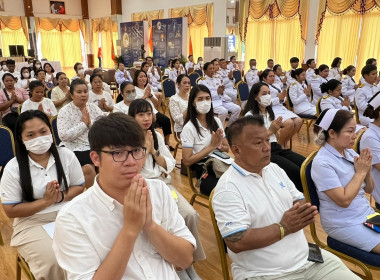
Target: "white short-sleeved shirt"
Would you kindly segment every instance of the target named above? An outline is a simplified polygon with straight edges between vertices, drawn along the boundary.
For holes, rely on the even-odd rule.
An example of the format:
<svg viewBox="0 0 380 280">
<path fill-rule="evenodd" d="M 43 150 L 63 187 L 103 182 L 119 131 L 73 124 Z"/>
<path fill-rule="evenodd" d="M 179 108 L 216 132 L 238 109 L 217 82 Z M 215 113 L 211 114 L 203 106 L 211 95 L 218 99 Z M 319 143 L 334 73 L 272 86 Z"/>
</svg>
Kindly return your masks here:
<svg viewBox="0 0 380 280">
<path fill-rule="evenodd" d="M 87 103 L 86 106 L 90 116 L 91 122 L 89 128 L 82 120 L 82 113 L 79 108 L 75 106 L 73 102 L 71 102 L 60 109 L 57 120 L 57 127 L 59 136 L 61 140 L 60 146 L 64 146 L 68 148 L 73 151 L 85 151 L 90 150 L 90 147 L 88 139 L 88 133 L 90 128 L 95 121 L 101 117 L 106 115 L 109 113 L 104 112 L 97 106 L 92 103 Z"/>
<path fill-rule="evenodd" d="M 141 89 L 136 86 L 135 88 L 136 92 L 136 99 L 142 99 L 145 93 L 145 89 Z M 158 113 L 156 112 L 158 112 L 153 103 L 151 100 L 151 98 L 146 98 L 148 99 L 144 99 L 149 102 L 153 108 L 153 113 L 156 114 Z M 152 93 L 154 92 L 150 92 L 153 94 L 152 98 L 156 98 L 154 94 Z"/>
<path fill-rule="evenodd" d="M 66 205 L 57 215 L 53 247 L 58 263 L 67 273 L 67 279 L 92 279 L 95 273 L 109 253 L 124 224 L 123 205 L 105 193 L 98 184 L 96 178 L 93 187 L 75 198 Z M 151 243 L 146 233 L 142 231 L 137 238 L 122 279 L 135 280 L 147 279 L 170 280 L 179 279 L 173 266 L 164 260 Z M 157 180 L 147 180 L 152 206 L 152 219 L 166 231 L 175 236 L 183 238 L 196 247 L 196 242 L 179 213 L 176 204 L 169 189 L 164 182 Z"/>
<path fill-rule="evenodd" d="M 98 94 L 94 93 L 92 90 L 89 93 L 89 98 L 88 102 L 93 103 L 97 106 L 99 107 L 99 101 L 104 98 L 107 106 L 114 106 L 114 102 L 112 97 L 108 92 L 104 91 L 102 91 L 102 94 Z M 104 111 L 106 110 L 101 109 Z"/>
<path fill-rule="evenodd" d="M 181 132 L 183 127 L 184 120 L 183 116 L 183 112 L 187 111 L 188 105 L 188 100 L 183 99 L 179 94 L 176 94 L 171 97 L 170 98 L 169 104 L 170 110 L 171 115 L 174 121 L 174 131 L 177 132 Z"/>
<path fill-rule="evenodd" d="M 20 183 L 20 174 L 18 162 L 16 158 L 13 158 L 5 167 L 3 176 L 0 183 L 1 200 L 2 204 L 8 205 L 9 204 L 18 204 L 24 202 L 22 195 L 22 191 Z M 57 179 L 57 171 L 54 157 L 51 153 L 46 169 L 34 161 L 29 156 L 29 165 L 32 181 L 34 198 L 39 199 L 43 198 L 46 190 L 47 183 Z M 57 147 L 64 172 L 69 186 L 76 186 L 84 184 L 84 178 L 80 163 L 73 152 L 64 147 Z M 38 212 L 37 214 L 48 213 L 58 211 L 67 202 L 63 202 L 58 204 L 54 204 Z M 13 224 L 16 224 L 26 218 L 16 218 Z M 63 191 L 63 183 L 60 183 L 61 189 Z"/>
<path fill-rule="evenodd" d="M 321 223 L 324 228 L 332 228 L 347 227 L 361 224 L 366 221 L 366 216 L 375 213 L 365 195 L 364 187 L 366 186 L 364 181 L 358 193 L 349 206 L 345 208 L 339 206 L 325 194 L 325 191 L 340 187 L 346 187 L 351 180 L 355 173 L 354 162 L 354 157 L 359 155 L 352 149 L 347 149 L 344 151 L 345 157 L 342 156 L 337 150 L 327 143 L 325 143 L 320 149 L 314 159 L 311 170 L 311 177 L 317 189 L 317 193 L 320 201 L 320 209 Z"/>
<path fill-rule="evenodd" d="M 41 102 L 35 102 L 31 101 L 31 99 L 26 100 L 22 105 L 21 112 L 22 113 L 28 110 L 38 110 L 39 104 L 42 104 L 43 109 L 45 113 L 51 114 L 51 116 L 55 116 L 58 114 L 56 108 L 54 104 L 51 100 L 47 98 L 43 98 Z"/>
<path fill-rule="evenodd" d="M 114 105 L 113 113 L 117 112 L 121 112 L 125 114 L 128 114 L 129 108 L 129 106 L 125 104 L 124 100 L 121 101 Z"/>
<path fill-rule="evenodd" d="M 210 145 L 212 136 L 211 131 L 208 129 L 203 127 L 197 118 L 198 125 L 201 133 L 201 135 L 198 134 L 196 129 L 192 122 L 188 121 L 185 126 L 184 126 L 180 136 L 181 137 L 182 145 L 183 148 L 192 148 L 193 150 L 193 154 L 195 154 L 199 152 L 205 148 L 206 146 Z M 222 124 L 219 118 L 214 117 L 214 118 L 218 125 L 223 131 L 223 137 L 226 137 L 225 136 Z"/>
<path fill-rule="evenodd" d="M 261 228 L 280 222 L 285 211 L 289 210 L 297 200 L 304 199 L 303 193 L 299 192 L 283 170 L 278 165 L 271 163 L 262 169 L 262 176 L 248 171 L 234 162 L 225 173 L 221 176 L 215 189 L 212 204 L 219 229 L 223 238 L 251 228 Z M 308 243 L 302 230 L 286 236 L 281 240 L 262 248 L 235 253 L 228 249 L 228 253 L 232 261 L 232 273 L 234 279 L 240 280 L 255 276 L 272 275 L 277 275 L 293 271 L 306 264 L 309 252 Z"/>
<path fill-rule="evenodd" d="M 371 152 L 372 156 L 372 165 L 380 164 L 380 129 L 376 124 L 370 123 L 368 128 L 363 135 L 360 142 L 360 150 L 367 148 L 369 148 Z M 376 202 L 380 204 L 380 171 L 373 166 L 372 167 L 372 174 L 375 186 L 372 194 Z"/>
<path fill-rule="evenodd" d="M 268 111 L 266 115 L 264 115 L 261 113 L 260 112 L 260 117 L 261 115 L 264 121 L 264 125 L 268 131 L 272 122 L 270 119 L 270 118 Z M 271 134 L 269 140 L 270 143 L 275 142 L 277 142 L 277 139 L 275 134 Z M 246 116 L 253 116 L 252 111 L 248 111 L 245 115 Z"/>
</svg>

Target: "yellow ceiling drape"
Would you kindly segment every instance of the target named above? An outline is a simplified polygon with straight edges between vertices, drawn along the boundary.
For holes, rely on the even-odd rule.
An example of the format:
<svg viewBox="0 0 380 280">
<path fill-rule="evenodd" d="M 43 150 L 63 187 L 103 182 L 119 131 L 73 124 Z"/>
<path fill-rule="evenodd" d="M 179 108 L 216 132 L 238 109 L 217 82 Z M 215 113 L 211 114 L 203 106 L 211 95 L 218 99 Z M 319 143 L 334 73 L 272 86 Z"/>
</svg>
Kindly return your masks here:
<svg viewBox="0 0 380 280">
<path fill-rule="evenodd" d="M 152 20 L 161 19 L 165 18 L 164 17 L 164 11 L 162 8 L 161 10 L 157 10 L 151 11 L 146 12 L 132 13 L 132 21 L 148 21 L 148 24 L 150 28 L 152 25 Z"/>
<path fill-rule="evenodd" d="M 76 32 L 80 30 L 84 37 L 84 25 L 83 20 L 62 19 L 52 18 L 35 18 L 36 32 L 38 35 L 39 30 L 42 29 L 46 31 L 50 31 L 54 29 L 58 30 L 59 31 L 63 31 L 68 30 L 72 32 Z"/>
<path fill-rule="evenodd" d="M 359 42 L 359 33 L 362 15 L 350 12 L 340 16 L 333 15 L 327 11 L 324 21 L 325 26 L 329 28 L 323 28 L 320 35 L 317 53 L 317 60 L 318 64 L 326 64 L 330 67 L 332 62 L 335 57 L 342 57 L 342 62 L 341 69 L 343 69 L 349 65 L 355 65 L 355 63 Z"/>
<path fill-rule="evenodd" d="M 188 27 L 195 25 L 200 26 L 206 24 L 208 29 L 208 36 L 211 37 L 213 36 L 213 24 L 214 10 L 213 3 L 208 4 L 204 4 L 193 6 L 184 7 L 178 8 L 173 8 L 169 9 L 169 14 L 171 18 L 184 17 L 188 17 Z"/>
<path fill-rule="evenodd" d="M 298 15 L 300 30 L 301 39 L 306 41 L 307 31 L 307 24 L 309 4 L 309 0 L 301 0 L 303 1 L 295 0 L 243 0 L 240 7 L 240 13 L 239 26 L 240 34 L 242 41 L 246 41 L 247 28 L 246 26 L 248 17 L 255 20 L 260 19 L 265 15 L 268 19 L 274 19 L 281 15 L 284 18 L 289 19 L 294 17 Z"/>
<path fill-rule="evenodd" d="M 28 29 L 27 22 L 26 18 L 22 16 L 23 17 L 11 16 L 0 16 L 0 28 L 2 29 L 7 28 L 11 30 L 19 30 L 21 27 L 27 41 L 29 41 Z"/>
<path fill-rule="evenodd" d="M 193 51 L 193 55 L 195 60 L 199 57 L 203 57 L 204 49 L 204 37 L 207 37 L 207 33 L 208 33 L 207 27 L 205 24 L 200 26 L 193 24 L 193 25 L 189 27 L 189 34 L 191 38 L 192 45 Z"/>
<path fill-rule="evenodd" d="M 332 14 L 337 15 L 345 13 L 349 11 L 362 15 L 369 12 L 375 7 L 380 8 L 380 0 L 319 0 L 319 5 L 317 25 L 317 30 L 315 40 L 317 44 L 318 42 L 324 20 L 325 19 L 326 11 L 327 10 Z"/>
<path fill-rule="evenodd" d="M 358 52 L 357 63 L 357 67 L 356 78 L 358 79 L 361 71 L 364 66 L 367 59 L 373 57 L 379 59 L 380 49 L 380 32 L 374 32 L 374 27 L 380 27 L 380 11 L 374 10 L 369 13 L 363 16 L 363 20 L 360 40 Z"/>
<path fill-rule="evenodd" d="M 14 30 L 7 28 L 2 28 L 1 30 L 1 34 L 3 45 L 3 55 L 4 57 L 8 57 L 10 56 L 9 49 L 9 45 L 24 45 L 24 50 L 26 56 L 27 53 L 27 49 L 28 41 L 27 41 L 24 33 L 22 28 L 17 29 L 19 30 Z"/>
</svg>

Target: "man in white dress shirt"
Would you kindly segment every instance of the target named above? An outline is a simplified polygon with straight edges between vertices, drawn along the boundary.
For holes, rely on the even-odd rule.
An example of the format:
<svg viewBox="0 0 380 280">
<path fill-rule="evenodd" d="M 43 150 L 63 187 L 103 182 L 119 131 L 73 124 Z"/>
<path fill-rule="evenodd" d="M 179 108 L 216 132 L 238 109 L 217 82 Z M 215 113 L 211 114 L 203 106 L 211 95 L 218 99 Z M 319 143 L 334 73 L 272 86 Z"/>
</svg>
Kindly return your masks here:
<svg viewBox="0 0 380 280">
<path fill-rule="evenodd" d="M 193 55 L 189 55 L 188 58 L 188 60 L 190 61 L 186 62 L 185 67 L 187 73 L 189 74 L 189 68 L 192 68 L 194 71 L 194 60 Z"/>
<path fill-rule="evenodd" d="M 292 71 L 297 69 L 299 65 L 299 59 L 296 57 L 292 57 L 290 60 L 291 69 L 290 70 L 286 72 L 287 82 L 288 87 L 293 84 L 293 83 L 297 81 L 293 78 L 291 76 Z"/>
<path fill-rule="evenodd" d="M 125 65 L 121 62 L 119 62 L 118 65 L 118 69 L 115 74 L 115 79 L 119 87 L 124 81 L 134 82 L 129 72 L 125 69 Z"/>
<path fill-rule="evenodd" d="M 250 90 L 254 84 L 259 82 L 259 76 L 261 75 L 262 71 L 258 71 L 256 65 L 257 67 L 257 64 L 256 59 L 250 59 L 249 63 L 250 67 L 246 74 L 245 75 L 245 80 L 247 83 Z"/>
<path fill-rule="evenodd" d="M 240 114 L 241 109 L 238 105 L 233 103 L 231 99 L 225 92 L 225 87 L 222 83 L 220 79 L 214 77 L 215 72 L 214 71 L 214 67 L 211 62 L 207 62 L 204 66 L 204 70 L 205 76 L 200 79 L 198 83 L 206 86 L 210 90 L 212 98 L 212 102 L 214 113 L 217 114 L 224 127 L 224 122 L 229 112 L 231 112 L 231 116 L 229 120 L 229 125 L 230 125 L 237 120 Z"/>
<path fill-rule="evenodd" d="M 274 60 L 272 59 L 268 59 L 267 62 L 267 68 L 265 69 L 268 69 L 273 70 L 274 64 Z"/>
<path fill-rule="evenodd" d="M 232 102 L 236 104 L 237 100 L 237 90 L 235 87 L 235 80 L 233 76 L 233 70 L 228 70 L 227 67 L 227 61 L 224 59 L 220 59 L 219 62 L 219 73 L 222 83 L 225 87 L 225 94 L 226 94 L 231 98 Z"/>
<path fill-rule="evenodd" d="M 228 253 L 232 261 L 232 275 L 235 280 L 272 280 L 311 279 L 329 280 L 334 279 L 360 279 L 347 268 L 340 259 L 331 253 L 320 249 L 325 263 L 317 263 L 308 260 L 309 246 L 303 231 L 304 227 L 314 222 L 317 213 L 317 208 L 306 202 L 302 193 L 298 191 L 284 171 L 275 164 L 270 162 L 271 148 L 268 132 L 261 117 L 257 115 L 242 118 L 236 121 L 229 129 L 227 133 L 228 142 L 235 157 L 235 161 L 227 171 L 221 176 L 215 189 L 212 204 L 220 232 L 228 248 Z"/>
<path fill-rule="evenodd" d="M 185 269 L 192 264 L 195 240 L 186 226 L 183 219 L 179 214 L 175 201 L 169 189 L 161 180 L 144 180 L 140 174 L 145 158 L 145 137 L 139 125 L 133 118 L 122 113 L 116 113 L 100 119 L 93 124 L 89 133 L 89 140 L 91 147 L 91 157 L 94 163 L 99 169 L 99 174 L 96 179 L 93 186 L 62 209 L 56 220 L 53 248 L 59 264 L 67 273 L 67 279 L 122 279 L 126 280 L 157 279 L 178 279 L 174 266 Z"/>
<path fill-rule="evenodd" d="M 315 72 L 316 64 L 315 59 L 311 58 L 306 61 L 306 64 L 308 68 L 306 71 L 306 80 L 308 85 L 310 85 L 312 80 L 315 76 Z"/>
</svg>

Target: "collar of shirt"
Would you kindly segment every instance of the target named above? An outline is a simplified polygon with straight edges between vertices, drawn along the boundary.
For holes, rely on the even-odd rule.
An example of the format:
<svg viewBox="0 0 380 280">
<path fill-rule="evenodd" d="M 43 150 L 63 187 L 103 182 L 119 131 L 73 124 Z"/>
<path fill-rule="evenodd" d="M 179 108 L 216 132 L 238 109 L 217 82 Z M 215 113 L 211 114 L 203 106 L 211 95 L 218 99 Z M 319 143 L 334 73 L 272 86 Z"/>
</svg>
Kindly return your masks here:
<svg viewBox="0 0 380 280">
<path fill-rule="evenodd" d="M 367 87 L 373 88 L 373 85 L 368 83 L 364 80 L 363 82 L 364 86 L 369 86 Z"/>
<path fill-rule="evenodd" d="M 98 183 L 98 174 L 95 178 L 93 187 L 92 188 L 95 194 L 106 206 L 110 211 L 113 211 L 116 205 L 122 206 L 119 202 L 105 193 L 102 189 Z"/>
<path fill-rule="evenodd" d="M 41 168 L 43 168 L 40 164 L 36 162 L 29 156 L 28 155 L 29 161 L 29 165 L 30 167 L 34 166 L 40 169 Z M 54 156 L 51 154 L 50 154 L 48 162 L 46 169 L 47 170 L 55 163 Z"/>
<path fill-rule="evenodd" d="M 198 124 L 200 128 L 206 131 L 209 130 L 207 128 L 203 127 L 199 120 L 197 119 L 196 119 Z"/>
<path fill-rule="evenodd" d="M 245 169 L 237 164 L 235 163 L 237 162 L 233 162 L 232 165 L 235 170 L 244 177 L 251 175 L 257 178 L 262 176 L 259 175 L 259 174 L 245 170 Z M 264 172 L 267 168 L 270 165 L 268 165 L 264 167 L 262 171 Z"/>
<path fill-rule="evenodd" d="M 345 156 L 341 155 L 334 147 L 327 143 L 325 143 L 324 148 L 325 146 L 326 150 L 335 156 L 339 158 L 343 158 L 350 162 L 354 163 L 354 157 L 357 156 L 354 152 L 353 154 L 353 150 L 347 149 L 344 150 L 344 152 Z"/>
</svg>

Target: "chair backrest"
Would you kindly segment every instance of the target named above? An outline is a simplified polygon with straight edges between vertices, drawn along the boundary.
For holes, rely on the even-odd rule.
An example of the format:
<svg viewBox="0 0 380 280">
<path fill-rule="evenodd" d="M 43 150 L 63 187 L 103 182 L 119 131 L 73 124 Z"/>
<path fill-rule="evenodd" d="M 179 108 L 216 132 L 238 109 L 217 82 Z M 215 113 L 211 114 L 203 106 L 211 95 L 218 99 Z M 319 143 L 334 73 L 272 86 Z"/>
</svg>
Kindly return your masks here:
<svg viewBox="0 0 380 280">
<path fill-rule="evenodd" d="M 203 77 L 202 76 L 196 79 L 196 84 L 198 84 L 199 80 L 201 80 Z"/>
<path fill-rule="evenodd" d="M 249 89 L 248 85 L 244 81 L 240 81 L 237 85 L 238 94 L 240 101 L 244 101 L 248 100 L 249 96 Z"/>
<path fill-rule="evenodd" d="M 312 163 L 314 158 L 318 152 L 319 151 L 314 151 L 309 155 L 303 163 L 300 170 L 302 186 L 303 186 L 303 190 L 306 201 L 317 207 L 319 211 L 319 198 L 317 192 L 316 187 L 311 177 L 311 171 Z"/>
<path fill-rule="evenodd" d="M 200 69 L 198 69 L 193 72 L 199 73 L 197 74 L 201 77 L 203 77 L 203 71 Z"/>
<path fill-rule="evenodd" d="M 320 103 L 322 99 L 322 97 L 320 97 L 317 101 L 315 107 L 316 105 L 316 111 L 317 113 L 316 115 L 318 118 L 321 112 L 321 108 Z"/>
<path fill-rule="evenodd" d="M 1 149 L 0 158 L 0 166 L 4 167 L 15 155 L 15 145 L 12 131 L 7 127 L 5 126 L 0 125 L 0 145 Z"/>
<path fill-rule="evenodd" d="M 50 90 L 46 91 L 45 96 L 46 98 L 51 99 L 52 89 L 48 89 Z"/>
<path fill-rule="evenodd" d="M 242 74 L 240 70 L 234 70 L 233 72 L 233 76 L 235 80 L 235 84 L 241 81 L 242 79 Z"/>
<path fill-rule="evenodd" d="M 21 113 L 21 111 L 23 103 L 22 103 L 17 107 L 17 112 L 19 116 Z"/>
<path fill-rule="evenodd" d="M 53 131 L 53 137 L 54 141 L 57 146 L 59 145 L 61 141 L 59 137 L 57 126 L 57 116 L 54 116 L 50 118 L 50 123 L 52 127 Z"/>
<path fill-rule="evenodd" d="M 356 153 L 360 154 L 360 142 L 363 135 L 365 131 L 366 130 L 360 130 L 360 131 L 355 140 L 355 142 L 353 148 L 354 149 Z"/>
<path fill-rule="evenodd" d="M 224 242 L 219 230 L 215 216 L 212 206 L 212 199 L 214 194 L 214 190 L 210 193 L 209 200 L 209 209 L 215 235 L 217 241 L 220 258 L 221 262 L 223 277 L 224 280 L 228 280 L 230 279 L 229 275 L 228 262 L 227 264 L 226 250 Z"/>
<path fill-rule="evenodd" d="M 194 72 L 194 68 L 193 67 L 189 67 L 187 71 L 187 74 L 189 74 Z"/>
<path fill-rule="evenodd" d="M 285 101 L 285 106 L 286 104 L 287 109 L 291 111 L 293 107 L 293 104 L 290 98 L 289 91 L 289 87 L 287 90 L 287 97 Z"/>
<path fill-rule="evenodd" d="M 178 137 L 177 132 L 174 131 L 174 123 L 175 123 L 173 118 L 171 114 L 170 107 L 169 105 L 168 107 L 169 113 L 169 117 L 171 122 L 171 126 L 175 140 L 177 143 L 181 143 L 181 141 Z"/>
<path fill-rule="evenodd" d="M 110 85 L 112 83 L 110 82 L 115 82 L 115 73 L 116 73 L 115 69 L 109 69 L 108 71 L 104 71 L 104 82 Z"/>
<path fill-rule="evenodd" d="M 162 86 L 162 90 L 164 95 L 166 98 L 170 98 L 172 96 L 176 94 L 176 85 L 174 81 L 170 79 L 166 79 L 161 82 Z"/>
<path fill-rule="evenodd" d="M 358 110 L 355 99 L 354 97 L 354 113 L 355 119 L 357 124 L 360 124 L 360 122 Z"/>
<path fill-rule="evenodd" d="M 193 71 L 190 75 L 189 73 L 189 76 L 191 84 L 192 87 L 196 85 L 197 83 L 197 79 L 200 77 L 198 73 L 194 72 Z"/>
</svg>

